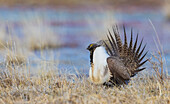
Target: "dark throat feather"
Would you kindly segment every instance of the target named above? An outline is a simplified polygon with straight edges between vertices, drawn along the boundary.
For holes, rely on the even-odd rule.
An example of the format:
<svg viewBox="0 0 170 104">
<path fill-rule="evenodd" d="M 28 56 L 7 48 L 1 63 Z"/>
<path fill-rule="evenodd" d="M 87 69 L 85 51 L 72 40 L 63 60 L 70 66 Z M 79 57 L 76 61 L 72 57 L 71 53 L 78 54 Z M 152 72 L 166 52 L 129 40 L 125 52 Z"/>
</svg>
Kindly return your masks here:
<svg viewBox="0 0 170 104">
<path fill-rule="evenodd" d="M 90 51 L 90 64 L 93 64 L 93 56 L 94 50 Z"/>
</svg>

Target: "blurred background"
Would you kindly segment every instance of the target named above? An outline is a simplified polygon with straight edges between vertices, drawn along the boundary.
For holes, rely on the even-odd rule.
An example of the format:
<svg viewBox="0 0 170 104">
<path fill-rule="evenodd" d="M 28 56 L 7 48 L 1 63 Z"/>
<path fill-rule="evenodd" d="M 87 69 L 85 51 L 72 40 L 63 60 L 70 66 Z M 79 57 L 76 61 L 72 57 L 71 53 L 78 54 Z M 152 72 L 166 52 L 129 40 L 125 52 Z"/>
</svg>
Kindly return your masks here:
<svg viewBox="0 0 170 104">
<path fill-rule="evenodd" d="M 126 27 L 126 30 L 130 38 L 130 29 L 133 28 L 134 38 L 138 32 L 140 41 L 144 36 L 144 44 L 147 43 L 147 47 L 146 50 L 149 50 L 148 58 L 151 54 L 155 54 L 159 51 L 157 47 L 161 48 L 159 45 L 156 34 L 158 34 L 159 39 L 164 52 L 165 57 L 166 61 L 166 67 L 170 68 L 170 45 L 167 43 L 170 39 L 170 0 L 91 0 L 87 1 L 83 0 L 67 0 L 63 1 L 57 0 L 0 0 L 0 56 L 1 68 L 5 68 L 6 64 L 26 65 L 26 69 L 30 69 L 29 70 L 31 74 L 37 73 L 40 69 L 44 68 L 44 70 L 49 69 L 59 69 L 57 70 L 73 73 L 77 70 L 81 73 L 88 74 L 90 64 L 89 59 L 89 53 L 86 49 L 89 44 L 105 38 L 109 28 L 111 31 L 111 27 L 116 24 L 120 27 L 120 33 L 123 33 L 122 30 L 123 23 Z"/>
</svg>

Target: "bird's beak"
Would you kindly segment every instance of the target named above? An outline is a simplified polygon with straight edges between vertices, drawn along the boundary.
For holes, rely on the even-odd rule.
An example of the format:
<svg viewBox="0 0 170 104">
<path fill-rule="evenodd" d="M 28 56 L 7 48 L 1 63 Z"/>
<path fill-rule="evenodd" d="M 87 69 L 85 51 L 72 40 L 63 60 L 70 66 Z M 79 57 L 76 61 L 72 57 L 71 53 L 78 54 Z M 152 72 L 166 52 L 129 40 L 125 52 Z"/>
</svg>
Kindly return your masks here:
<svg viewBox="0 0 170 104">
<path fill-rule="evenodd" d="M 90 47 L 85 48 L 88 50 L 90 50 Z"/>
</svg>

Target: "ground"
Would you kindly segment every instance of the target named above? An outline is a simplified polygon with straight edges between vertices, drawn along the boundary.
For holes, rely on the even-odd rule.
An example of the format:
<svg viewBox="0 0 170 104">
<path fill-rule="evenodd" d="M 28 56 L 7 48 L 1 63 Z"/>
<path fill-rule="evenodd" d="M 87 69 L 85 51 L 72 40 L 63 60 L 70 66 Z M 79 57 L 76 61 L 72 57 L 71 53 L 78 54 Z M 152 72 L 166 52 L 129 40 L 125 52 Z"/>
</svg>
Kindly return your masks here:
<svg viewBox="0 0 170 104">
<path fill-rule="evenodd" d="M 149 103 L 169 104 L 170 102 L 170 80 L 166 79 L 165 78 L 163 83 L 162 83 L 158 80 L 157 76 L 151 75 L 145 74 L 147 73 L 140 74 L 136 77 L 132 78 L 132 79 L 128 85 L 124 85 L 117 87 L 108 87 L 101 85 L 95 85 L 90 82 L 87 76 L 81 75 L 71 75 L 57 74 L 57 72 L 50 71 L 48 72 L 43 72 L 37 76 L 31 77 L 30 78 L 28 74 L 21 74 L 21 72 L 17 72 L 12 69 L 13 71 L 8 71 L 5 73 L 1 73 L 0 84 L 0 103 L 2 104 L 17 103 L 54 103 L 61 104 L 65 103 L 74 104 L 90 104 L 94 103 L 111 104 L 115 103 L 116 104 L 123 103 L 127 104 L 146 103 L 151 104 Z"/>
</svg>

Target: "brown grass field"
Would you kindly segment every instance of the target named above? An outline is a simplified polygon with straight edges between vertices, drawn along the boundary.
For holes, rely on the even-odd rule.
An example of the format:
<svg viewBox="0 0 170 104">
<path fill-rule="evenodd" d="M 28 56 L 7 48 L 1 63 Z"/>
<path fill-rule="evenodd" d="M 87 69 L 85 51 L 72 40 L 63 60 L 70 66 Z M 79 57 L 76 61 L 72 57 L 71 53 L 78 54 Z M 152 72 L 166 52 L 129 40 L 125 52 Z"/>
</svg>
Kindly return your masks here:
<svg viewBox="0 0 170 104">
<path fill-rule="evenodd" d="M 89 82 L 88 78 L 82 74 L 78 77 L 75 75 L 70 75 L 60 74 L 56 71 L 42 71 L 39 75 L 30 77 L 29 73 L 23 73 L 23 71 L 17 71 L 17 67 L 12 67 L 8 64 L 6 71 L 1 72 L 0 81 L 0 103 L 3 104 L 12 104 L 10 103 L 19 104 L 27 103 L 34 104 L 32 103 L 42 104 L 44 103 L 49 104 L 53 103 L 60 104 L 114 104 L 112 103 L 118 104 L 122 103 L 129 104 L 144 104 L 142 103 L 149 104 L 170 104 L 170 81 L 167 77 L 163 79 L 163 83 L 159 79 L 159 77 L 153 74 L 140 74 L 139 76 L 132 78 L 131 82 L 127 85 L 125 85 L 118 87 L 114 87 L 108 88 L 104 86 L 100 85 L 95 85 Z"/>
<path fill-rule="evenodd" d="M 75 68 L 75 74 L 66 74 L 62 73 L 58 70 L 56 66 L 54 66 L 52 62 L 43 61 L 38 65 L 40 72 L 35 75 L 30 75 L 30 69 L 31 65 L 26 63 L 30 63 L 27 59 L 27 55 L 17 52 L 18 48 L 4 47 L 8 50 L 6 53 L 7 56 L 5 61 L 0 65 L 5 67 L 0 71 L 0 104 L 21 104 L 25 103 L 34 104 L 34 103 L 39 104 L 49 104 L 53 103 L 58 104 L 121 104 L 119 103 L 128 104 L 170 104 L 170 82 L 168 72 L 164 73 L 165 70 L 162 52 L 159 49 L 157 54 L 152 55 L 150 62 L 150 67 L 149 64 L 147 70 L 141 73 L 137 76 L 132 78 L 132 79 L 128 85 L 124 85 L 117 87 L 116 86 L 108 88 L 108 87 L 101 85 L 95 85 L 90 82 L 87 76 L 80 74 Z M 161 69 L 161 71 L 158 70 Z"/>
<path fill-rule="evenodd" d="M 41 61 L 36 70 L 40 70 L 38 74 L 34 75 L 31 74 L 30 69 L 31 65 L 29 63 L 28 57 L 32 51 L 37 50 L 60 47 L 61 43 L 55 40 L 59 38 L 54 35 L 53 31 L 45 27 L 40 26 L 44 26 L 43 21 L 38 22 L 35 27 L 32 27 L 36 24 L 32 24 L 28 20 L 27 23 L 23 22 L 24 29 L 24 33 L 26 38 L 22 40 L 12 37 L 12 39 L 16 39 L 10 41 L 11 37 L 5 37 L 7 36 L 5 32 L 1 31 L 0 38 L 0 51 L 4 56 L 4 62 L 0 63 L 1 67 L 0 72 L 0 104 L 170 104 L 170 78 L 168 72 L 166 72 L 164 57 L 162 49 L 158 49 L 157 53 L 152 55 L 146 67 L 147 67 L 146 71 L 141 72 L 138 76 L 133 77 L 129 84 L 120 86 L 108 87 L 101 85 L 95 85 L 90 82 L 88 76 L 81 74 L 75 68 L 75 74 L 69 74 L 61 73 L 53 63 L 54 62 Z M 16 0 L 4 2 L 4 0 L 0 0 L 0 5 L 17 6 L 18 4 L 31 5 L 35 6 L 39 5 L 43 6 L 48 4 L 53 6 L 68 5 L 72 4 L 75 5 L 84 4 L 84 1 L 78 2 L 75 0 L 69 0 L 69 2 L 63 2 L 48 0 L 50 1 L 44 0 L 29 0 L 31 1 Z M 160 5 L 161 0 L 157 0 L 154 5 Z M 126 0 L 120 0 L 117 4 L 125 3 Z M 43 32 L 41 30 L 42 28 L 46 28 L 47 31 Z M 141 0 L 135 5 L 140 5 Z M 101 0 L 97 3 L 103 3 L 103 1 Z M 146 2 L 153 2 L 153 0 L 149 0 Z M 158 43 L 157 45 L 159 46 L 159 39 L 157 39 Z M 95 1 L 91 4 L 95 4 L 96 0 L 92 0 Z M 26 48 L 23 52 L 23 47 Z M 109 3 L 113 5 L 113 2 Z M 49 39 L 46 37 L 51 37 Z"/>
</svg>

